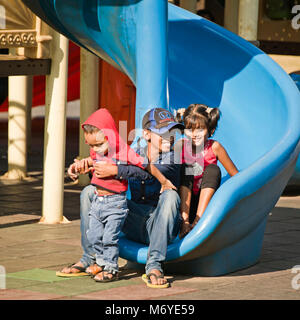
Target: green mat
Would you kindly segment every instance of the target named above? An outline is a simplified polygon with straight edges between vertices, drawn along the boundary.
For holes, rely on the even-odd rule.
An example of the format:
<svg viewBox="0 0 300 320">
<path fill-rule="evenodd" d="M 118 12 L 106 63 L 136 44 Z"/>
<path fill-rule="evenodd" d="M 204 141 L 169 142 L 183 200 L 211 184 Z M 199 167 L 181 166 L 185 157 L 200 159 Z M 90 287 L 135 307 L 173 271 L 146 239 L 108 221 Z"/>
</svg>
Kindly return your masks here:
<svg viewBox="0 0 300 320">
<path fill-rule="evenodd" d="M 56 275 L 56 271 L 55 271 L 36 268 L 33 269 L 11 273 L 5 275 L 9 278 L 15 278 L 19 279 L 32 280 L 46 282 L 53 282 L 69 280 L 70 278 L 57 277 Z"/>
</svg>

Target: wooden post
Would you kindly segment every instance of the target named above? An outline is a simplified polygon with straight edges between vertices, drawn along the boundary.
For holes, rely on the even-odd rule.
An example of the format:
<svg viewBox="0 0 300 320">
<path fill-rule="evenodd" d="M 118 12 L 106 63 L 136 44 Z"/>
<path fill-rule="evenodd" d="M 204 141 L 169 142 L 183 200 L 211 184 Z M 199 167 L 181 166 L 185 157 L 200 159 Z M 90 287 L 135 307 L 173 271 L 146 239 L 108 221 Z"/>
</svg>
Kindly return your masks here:
<svg viewBox="0 0 300 320">
<path fill-rule="evenodd" d="M 180 7 L 181 7 L 185 9 L 194 13 L 196 13 L 197 9 L 197 0 L 180 0 Z"/>
<path fill-rule="evenodd" d="M 225 4 L 224 23 L 224 27 L 229 30 L 237 34 L 238 34 L 238 25 L 239 5 L 239 0 L 225 0 Z"/>
</svg>

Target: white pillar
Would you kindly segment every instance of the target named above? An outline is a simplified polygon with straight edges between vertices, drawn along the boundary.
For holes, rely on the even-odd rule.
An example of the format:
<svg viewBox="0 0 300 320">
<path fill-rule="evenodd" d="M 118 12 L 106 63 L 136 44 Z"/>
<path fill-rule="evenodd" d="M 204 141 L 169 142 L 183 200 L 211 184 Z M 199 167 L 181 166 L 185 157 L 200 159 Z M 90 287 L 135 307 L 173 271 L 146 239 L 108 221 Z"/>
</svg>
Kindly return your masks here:
<svg viewBox="0 0 300 320">
<path fill-rule="evenodd" d="M 28 114 L 31 114 L 32 100 L 32 78 L 27 76 L 10 76 L 8 82 L 9 89 L 8 90 L 9 103 L 8 114 L 8 172 L 1 178 L 8 179 L 12 179 L 23 180 L 27 175 L 27 145 L 28 121 Z"/>
<path fill-rule="evenodd" d="M 185 9 L 194 13 L 196 13 L 197 9 L 197 0 L 180 0 L 180 7 L 181 7 Z"/>
<path fill-rule="evenodd" d="M 226 0 L 225 7 L 225 11 L 224 24 L 225 28 L 237 34 L 245 39 L 249 41 L 253 41 L 257 40 L 258 19 L 259 13 L 259 0 Z"/>
<path fill-rule="evenodd" d="M 79 157 L 84 158 L 89 156 L 89 146 L 85 142 L 84 134 L 81 125 L 90 115 L 92 113 L 98 109 L 99 105 L 99 58 L 81 47 L 80 52 L 80 125 L 79 132 L 80 130 L 79 151 Z M 79 175 L 79 185 L 83 186 L 88 185 L 90 181 L 88 175 Z"/>
<path fill-rule="evenodd" d="M 42 216 L 41 223 L 50 224 L 68 222 L 63 216 L 64 183 L 65 165 L 65 151 L 66 129 L 66 113 L 67 91 L 68 63 L 68 39 L 53 30 L 53 38 L 50 45 L 50 52 L 52 61 L 51 70 L 51 74 L 46 77 L 46 97 L 45 120 L 44 143 L 43 193 Z"/>
<path fill-rule="evenodd" d="M 253 41 L 257 40 L 258 23 L 259 9 L 259 0 L 240 0 L 239 11 L 239 35 L 245 39 L 249 41 Z"/>
</svg>

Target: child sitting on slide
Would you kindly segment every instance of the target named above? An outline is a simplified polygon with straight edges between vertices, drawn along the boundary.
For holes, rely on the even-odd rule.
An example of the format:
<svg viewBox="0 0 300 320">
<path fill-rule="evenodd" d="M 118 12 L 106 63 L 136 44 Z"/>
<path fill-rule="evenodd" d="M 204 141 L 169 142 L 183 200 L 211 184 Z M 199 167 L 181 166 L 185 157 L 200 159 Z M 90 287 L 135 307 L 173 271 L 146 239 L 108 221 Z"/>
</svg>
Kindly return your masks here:
<svg viewBox="0 0 300 320">
<path fill-rule="evenodd" d="M 216 161 L 220 161 L 231 177 L 238 173 L 236 166 L 230 158 L 225 149 L 218 141 L 211 139 L 215 131 L 220 117 L 220 112 L 218 108 L 211 108 L 202 104 L 192 104 L 186 109 L 180 109 L 176 116 L 177 120 L 184 123 L 186 137 L 182 141 L 182 162 L 185 163 L 185 171 L 182 176 L 180 189 L 181 205 L 181 213 L 183 221 L 180 233 L 181 238 L 188 234 L 201 218 L 214 193 L 220 184 L 221 178 L 221 173 Z"/>
</svg>

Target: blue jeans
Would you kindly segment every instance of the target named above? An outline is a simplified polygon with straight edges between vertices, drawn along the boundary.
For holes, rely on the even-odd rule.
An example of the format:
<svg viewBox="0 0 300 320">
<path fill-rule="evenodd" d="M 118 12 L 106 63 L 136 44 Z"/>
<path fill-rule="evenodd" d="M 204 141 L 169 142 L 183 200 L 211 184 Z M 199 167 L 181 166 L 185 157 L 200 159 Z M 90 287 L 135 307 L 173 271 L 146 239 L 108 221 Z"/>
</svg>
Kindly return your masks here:
<svg viewBox="0 0 300 320">
<path fill-rule="evenodd" d="M 180 198 L 176 191 L 172 190 L 167 190 L 160 195 L 159 201 L 156 207 L 136 203 L 130 200 L 126 200 L 129 211 L 122 230 L 128 238 L 134 241 L 147 244 L 151 243 L 149 250 L 146 268 L 146 273 L 153 269 L 159 269 L 162 273 L 161 263 L 165 260 L 167 244 L 171 242 L 175 238 L 179 231 L 180 225 L 180 216 L 179 212 L 180 202 Z M 95 186 L 89 185 L 81 191 L 80 200 L 81 234 L 81 242 L 83 250 L 83 255 L 80 261 L 86 267 L 95 262 L 95 250 L 88 240 L 86 234 L 89 224 L 89 212 L 94 196 Z"/>
<path fill-rule="evenodd" d="M 87 185 L 81 192 L 80 197 L 80 222 L 81 240 L 81 244 L 83 251 L 82 257 L 80 261 L 85 268 L 95 263 L 95 251 L 92 244 L 89 241 L 87 237 L 87 231 L 89 227 L 89 213 L 91 206 L 93 200 L 95 195 L 95 187 L 91 185 Z"/>
<path fill-rule="evenodd" d="M 119 249 L 118 245 L 119 241 L 119 235 L 125 219 L 128 213 L 126 195 L 126 193 L 104 196 L 94 195 L 89 214 L 89 228 L 87 232 L 87 240 L 94 246 L 96 262 L 99 266 L 104 267 L 104 270 L 113 273 L 118 272 L 118 265 Z"/>
<path fill-rule="evenodd" d="M 130 200 L 127 200 L 129 211 L 122 230 L 128 239 L 138 242 L 144 243 L 149 245 L 146 267 L 146 275 L 153 269 L 157 269 L 161 272 L 163 272 L 162 265 L 166 258 L 167 247 L 169 243 L 176 238 L 180 228 L 180 198 L 177 192 L 173 190 L 165 190 L 160 196 L 156 207 L 143 204 L 138 204 Z"/>
</svg>

